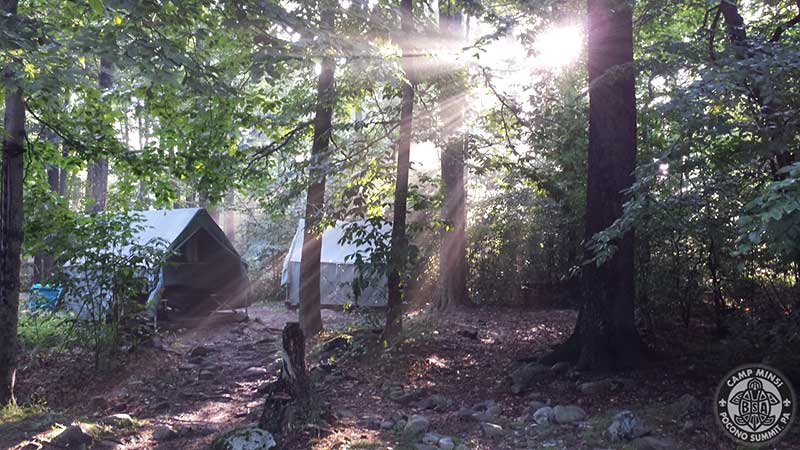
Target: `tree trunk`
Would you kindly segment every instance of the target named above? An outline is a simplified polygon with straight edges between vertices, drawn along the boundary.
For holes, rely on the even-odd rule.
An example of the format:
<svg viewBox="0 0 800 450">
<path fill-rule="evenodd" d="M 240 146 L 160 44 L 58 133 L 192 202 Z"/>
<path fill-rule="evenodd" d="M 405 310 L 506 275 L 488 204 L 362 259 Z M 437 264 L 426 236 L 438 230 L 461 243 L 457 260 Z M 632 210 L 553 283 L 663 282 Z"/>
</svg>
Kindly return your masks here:
<svg viewBox="0 0 800 450">
<path fill-rule="evenodd" d="M 311 386 L 306 370 L 304 336 L 299 323 L 295 322 L 290 322 L 285 325 L 282 334 L 282 366 L 277 380 L 270 384 L 267 388 L 267 394 L 262 415 L 259 422 L 259 427 L 272 433 L 279 434 L 291 428 L 292 423 L 304 414 L 308 414 L 311 407 Z"/>
<path fill-rule="evenodd" d="M 590 86 L 589 97 L 589 146 L 587 162 L 587 197 L 585 239 L 589 240 L 597 233 L 605 229 L 621 216 L 626 197 L 623 191 L 633 184 L 636 159 L 636 123 L 635 78 L 633 62 L 632 10 L 629 4 L 616 0 L 588 0 L 588 66 Z M 616 253 L 599 268 L 594 264 L 585 265 L 582 276 L 582 301 L 576 326 L 572 336 L 549 359 L 575 360 L 579 369 L 600 370 L 616 370 L 636 367 L 640 364 L 641 354 L 640 338 L 634 322 L 635 273 L 634 268 L 634 235 L 632 229 L 618 241 Z"/>
<path fill-rule="evenodd" d="M 466 75 L 463 68 L 446 74 L 441 87 L 439 103 L 440 115 L 443 122 L 442 137 L 444 144 L 441 159 L 441 173 L 444 191 L 442 219 L 449 227 L 442 232 L 439 264 L 441 292 L 437 304 L 438 310 L 447 310 L 466 303 L 467 295 L 466 226 L 465 142 L 463 129 L 466 106 Z M 439 9 L 440 31 L 445 41 L 461 43 L 463 34 L 462 24 L 463 20 L 462 13 L 455 4 L 455 0 L 440 1 Z"/>
<path fill-rule="evenodd" d="M 322 61 L 317 90 L 318 95 L 314 123 L 314 138 L 311 151 L 311 159 L 309 169 L 309 185 L 307 195 L 303 244 L 301 258 L 299 298 L 299 318 L 303 333 L 307 336 L 316 335 L 323 327 L 321 316 L 320 265 L 322 246 L 322 236 L 321 221 L 323 217 L 325 190 L 330 138 L 331 140 L 333 107 L 335 102 L 334 81 L 335 60 L 330 56 L 325 56 Z M 321 28 L 330 32 L 334 29 L 334 14 L 329 10 L 322 10 Z"/>
<path fill-rule="evenodd" d="M 34 270 L 32 280 L 33 284 L 40 283 L 45 283 L 52 275 L 54 262 L 54 258 L 46 252 L 38 252 L 34 257 Z M 45 164 L 45 169 L 49 190 L 59 196 L 60 194 L 60 172 L 59 168 L 51 164 Z M 42 138 L 49 142 L 57 149 L 58 147 L 56 136 L 50 129 L 46 128 L 41 131 Z"/>
<path fill-rule="evenodd" d="M 394 197 L 393 226 L 391 236 L 390 265 L 388 277 L 388 293 L 387 318 L 383 336 L 384 341 L 394 342 L 402 331 L 403 295 L 408 243 L 406 233 L 406 220 L 410 158 L 410 149 L 413 126 L 413 112 L 415 89 L 415 81 L 413 63 L 413 50 L 410 46 L 411 40 L 409 35 L 413 33 L 413 0 L 401 0 L 401 23 L 404 39 L 401 45 L 403 56 L 401 62 L 406 78 L 402 86 L 401 110 L 395 190 Z"/>
<path fill-rule="evenodd" d="M 23 188 L 24 166 L 25 114 L 22 89 L 18 84 L 17 75 L 14 65 L 9 65 L 3 73 L 3 81 L 5 88 L 4 134 L 2 142 L 2 168 L 0 194 L 0 405 L 14 401 L 14 387 L 16 371 L 17 333 L 20 281 L 21 249 L 23 238 Z M 4 14 L 14 16 L 17 12 L 17 0 L 0 0 L 0 6 Z"/>
<path fill-rule="evenodd" d="M 88 212 L 97 212 L 105 210 L 108 184 L 108 160 L 104 157 L 97 159 L 89 164 L 87 170 L 87 195 L 89 202 L 87 209 Z M 109 91 L 113 85 L 113 69 L 111 61 L 107 58 L 103 57 L 100 61 L 100 66 L 98 76 L 100 89 L 102 93 Z"/>
</svg>

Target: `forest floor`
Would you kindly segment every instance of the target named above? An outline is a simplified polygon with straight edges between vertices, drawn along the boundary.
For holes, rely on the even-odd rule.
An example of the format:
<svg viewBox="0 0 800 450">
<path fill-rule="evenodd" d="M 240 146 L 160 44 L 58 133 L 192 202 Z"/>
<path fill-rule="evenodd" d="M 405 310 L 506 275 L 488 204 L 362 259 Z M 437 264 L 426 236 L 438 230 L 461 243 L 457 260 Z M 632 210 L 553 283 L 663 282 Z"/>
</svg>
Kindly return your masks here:
<svg viewBox="0 0 800 450">
<path fill-rule="evenodd" d="M 413 314 L 406 322 L 406 340 L 400 348 L 374 348 L 372 328 L 379 325 L 380 316 L 327 311 L 322 315 L 328 330 L 310 344 L 310 364 L 322 407 L 317 424 L 280 441 L 279 449 L 427 449 L 418 436 L 411 438 L 402 432 L 402 423 L 415 415 L 426 417 L 430 431 L 472 450 L 549 449 L 564 450 L 629 449 L 631 444 L 611 443 L 605 432 L 618 410 L 629 409 L 645 423 L 658 443 L 682 450 L 726 450 L 735 448 L 722 435 L 711 414 L 710 402 L 717 383 L 725 370 L 692 346 L 688 336 L 672 339 L 670 349 L 639 372 L 601 376 L 554 370 L 542 371 L 520 394 L 512 392 L 509 374 L 527 358 L 545 352 L 568 335 L 575 320 L 574 312 L 477 308 L 445 315 Z M 258 423 L 264 399 L 259 389 L 277 374 L 278 343 L 283 323 L 296 319 L 296 312 L 274 305 L 251 309 L 247 320 L 241 315 L 221 315 L 166 330 L 154 343 L 131 353 L 124 364 L 107 374 L 94 373 L 87 356 L 57 353 L 24 361 L 19 374 L 18 396 L 29 403 L 14 414 L 5 412 L 0 423 L 0 449 L 59 448 L 49 441 L 71 423 L 93 424 L 94 448 L 121 449 L 207 449 L 215 436 L 226 429 Z M 584 420 L 564 425 L 537 425 L 531 413 L 543 404 L 580 406 L 588 415 Z M 775 448 L 782 450 L 800 449 L 800 433 L 796 424 L 792 434 Z M 686 411 L 679 398 L 690 393 L 700 406 Z M 102 419 L 118 412 L 132 417 L 124 423 Z M 599 381 L 589 392 L 580 385 Z M 498 425 L 488 429 L 481 421 Z"/>
</svg>

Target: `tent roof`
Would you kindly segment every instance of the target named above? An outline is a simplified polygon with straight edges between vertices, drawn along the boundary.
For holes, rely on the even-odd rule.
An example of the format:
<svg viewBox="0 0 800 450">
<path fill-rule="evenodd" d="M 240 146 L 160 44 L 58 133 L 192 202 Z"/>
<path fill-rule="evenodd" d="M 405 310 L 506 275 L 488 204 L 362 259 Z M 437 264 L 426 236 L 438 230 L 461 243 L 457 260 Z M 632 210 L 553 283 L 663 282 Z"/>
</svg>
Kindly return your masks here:
<svg viewBox="0 0 800 450">
<path fill-rule="evenodd" d="M 139 216 L 143 219 L 137 223 L 144 228 L 136 234 L 136 240 L 141 243 L 145 243 L 154 239 L 162 239 L 170 245 L 174 244 L 177 239 L 201 210 L 201 208 L 183 208 L 181 209 L 142 211 L 134 211 L 130 214 Z"/>
<path fill-rule="evenodd" d="M 177 248 L 201 228 L 207 230 L 215 240 L 233 254 L 239 256 L 235 249 L 223 232 L 204 208 L 180 208 L 176 209 L 168 209 L 144 211 L 131 211 L 131 215 L 138 215 L 142 219 L 137 223 L 143 227 L 136 235 L 136 239 L 141 245 L 155 239 L 162 239 L 167 242 L 169 248 Z"/>
<path fill-rule="evenodd" d="M 357 224 L 361 227 L 373 227 L 371 223 L 365 220 L 351 222 L 337 221 L 335 227 L 329 228 L 324 231 L 322 242 L 321 263 L 346 264 L 353 264 L 352 260 L 345 261 L 345 258 L 357 252 L 368 254 L 372 251 L 372 246 L 368 244 L 358 245 L 351 243 L 340 244 L 345 232 L 346 227 L 353 224 Z M 302 249 L 304 237 L 304 219 L 299 219 L 297 229 L 286 258 L 285 262 L 301 262 Z M 391 224 L 384 224 L 380 231 L 387 236 L 391 229 Z"/>
</svg>

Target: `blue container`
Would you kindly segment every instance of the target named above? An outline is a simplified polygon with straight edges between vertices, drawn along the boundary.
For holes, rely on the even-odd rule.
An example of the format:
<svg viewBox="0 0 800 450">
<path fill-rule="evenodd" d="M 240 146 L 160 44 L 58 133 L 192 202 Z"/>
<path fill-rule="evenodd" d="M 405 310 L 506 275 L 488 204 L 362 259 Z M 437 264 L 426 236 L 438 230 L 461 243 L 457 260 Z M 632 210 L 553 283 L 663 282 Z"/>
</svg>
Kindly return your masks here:
<svg viewBox="0 0 800 450">
<path fill-rule="evenodd" d="M 27 306 L 29 310 L 42 309 L 55 310 L 56 302 L 61 292 L 61 287 L 37 284 L 31 286 L 31 294 Z"/>
</svg>

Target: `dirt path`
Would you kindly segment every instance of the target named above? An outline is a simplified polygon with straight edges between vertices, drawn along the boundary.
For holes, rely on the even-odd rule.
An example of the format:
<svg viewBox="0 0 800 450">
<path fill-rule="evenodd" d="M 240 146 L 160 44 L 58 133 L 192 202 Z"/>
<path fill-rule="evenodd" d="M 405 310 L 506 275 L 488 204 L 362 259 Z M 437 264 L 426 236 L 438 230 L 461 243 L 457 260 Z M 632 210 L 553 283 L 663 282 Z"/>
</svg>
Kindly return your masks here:
<svg viewBox="0 0 800 450">
<path fill-rule="evenodd" d="M 111 414 L 128 414 L 137 420 L 136 431 L 113 437 L 95 447 L 125 449 L 205 449 L 217 433 L 225 429 L 258 420 L 261 410 L 258 389 L 276 373 L 276 341 L 285 322 L 296 319 L 296 313 L 280 306 L 251 308 L 247 321 L 241 314 L 221 314 L 200 320 L 171 323 L 154 344 L 133 354 L 124 366 L 107 375 L 99 375 L 86 368 L 88 361 L 80 357 L 59 355 L 43 358 L 20 371 L 19 398 L 35 398 L 48 406 L 16 423 L 7 424 L 0 432 L 0 448 L 37 448 L 30 443 L 45 441 L 54 434 L 52 428 L 59 430 L 74 421 L 90 422 Z M 166 426 L 174 430 L 177 436 L 161 443 L 152 436 L 155 429 Z M 325 311 L 325 318 L 332 323 L 347 321 L 340 313 Z"/>
<path fill-rule="evenodd" d="M 429 423 L 427 430 L 471 450 L 536 449 L 580 450 L 632 448 L 627 444 L 610 442 L 605 432 L 616 412 L 628 408 L 650 428 L 652 436 L 674 445 L 675 450 L 731 450 L 707 409 L 722 368 L 698 354 L 694 357 L 684 342 L 675 343 L 673 355 L 659 360 L 634 373 L 610 376 L 574 373 L 568 369 L 539 371 L 522 392 L 512 391 L 509 376 L 529 356 L 544 352 L 567 336 L 575 320 L 574 312 L 501 310 L 483 308 L 440 316 L 419 314 L 406 321 L 407 339 L 401 348 L 387 349 L 373 346 L 377 335 L 362 328 L 378 325 L 380 319 L 327 311 L 323 315 L 328 330 L 319 343 L 309 343 L 312 373 L 323 410 L 320 423 L 280 443 L 281 450 L 328 449 L 428 449 L 418 435 L 412 438 L 403 433 L 404 422 L 423 415 Z M 107 437 L 94 448 L 135 449 L 207 449 L 216 434 L 228 428 L 257 423 L 264 399 L 259 390 L 277 374 L 277 341 L 284 323 L 297 317 L 295 312 L 276 306 L 251 310 L 249 321 L 233 315 L 218 316 L 163 333 L 160 344 L 134 352 L 125 366 L 108 378 L 75 369 L 76 361 L 55 357 L 22 369 L 20 391 L 26 398 L 37 397 L 47 401 L 48 409 L 0 429 L 0 448 L 32 450 L 31 441 L 42 441 L 73 421 L 91 422 L 113 413 L 128 413 L 137 420 L 136 426 Z M 578 406 L 588 415 L 576 423 L 543 426 L 532 420 L 532 413 L 545 404 Z M 696 400 L 689 415 L 675 413 L 675 403 L 687 394 Z M 613 379 L 623 381 L 591 393 L 584 392 L 582 384 Z M 796 431 L 776 449 L 800 449 L 800 434 Z M 325 350 L 325 339 L 348 334 L 348 344 Z M 167 426 L 173 434 L 158 440 L 153 434 Z M 487 431 L 485 422 L 499 427 Z"/>
</svg>

